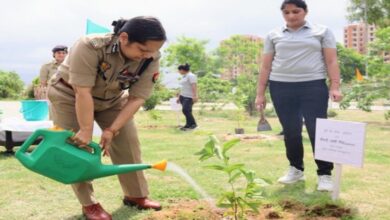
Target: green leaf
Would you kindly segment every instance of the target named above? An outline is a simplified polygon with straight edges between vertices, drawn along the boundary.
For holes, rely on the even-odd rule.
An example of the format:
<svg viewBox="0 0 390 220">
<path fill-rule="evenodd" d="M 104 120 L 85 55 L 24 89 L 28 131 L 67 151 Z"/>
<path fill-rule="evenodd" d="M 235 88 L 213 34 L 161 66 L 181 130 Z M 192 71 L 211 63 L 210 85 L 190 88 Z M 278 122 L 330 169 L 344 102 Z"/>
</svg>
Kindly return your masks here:
<svg viewBox="0 0 390 220">
<path fill-rule="evenodd" d="M 253 182 L 254 179 L 256 174 L 255 173 L 253 170 L 247 170 L 241 169 L 241 171 L 245 176 L 248 182 Z"/>
<path fill-rule="evenodd" d="M 203 161 L 210 158 L 214 156 L 214 143 L 211 139 L 210 141 L 208 141 L 205 145 L 203 149 L 198 152 L 195 153 L 195 155 L 200 155 L 199 161 Z"/>
<path fill-rule="evenodd" d="M 234 182 L 234 181 L 242 175 L 242 173 L 238 172 L 232 176 L 228 181 L 230 183 Z"/>
<path fill-rule="evenodd" d="M 221 208 L 232 208 L 232 204 L 226 203 L 217 203 L 217 206 Z"/>
<path fill-rule="evenodd" d="M 272 181 L 268 179 L 264 178 L 255 178 L 253 182 L 264 187 L 264 186 L 268 186 L 268 185 L 272 184 Z"/>
<path fill-rule="evenodd" d="M 237 138 L 224 143 L 223 146 L 223 155 L 225 156 L 227 151 L 233 147 L 233 146 L 239 142 L 241 141 L 239 140 L 241 139 Z"/>
<path fill-rule="evenodd" d="M 220 141 L 218 139 L 215 135 L 211 135 L 210 138 L 210 140 L 213 144 L 213 151 L 216 156 L 220 159 L 224 159 L 224 157 L 222 153 L 220 145 Z"/>
<path fill-rule="evenodd" d="M 207 166 L 203 166 L 209 169 L 220 170 L 224 170 L 227 168 L 223 165 L 205 165 Z"/>
<path fill-rule="evenodd" d="M 229 173 L 230 173 L 235 170 L 239 169 L 245 166 L 244 164 L 234 164 L 226 166 L 224 170 Z"/>
<path fill-rule="evenodd" d="M 244 204 L 245 202 L 245 205 L 253 210 L 254 212 L 259 213 L 258 208 L 260 204 L 260 202 L 247 202 L 246 200 L 242 199 L 241 200 Z"/>
</svg>

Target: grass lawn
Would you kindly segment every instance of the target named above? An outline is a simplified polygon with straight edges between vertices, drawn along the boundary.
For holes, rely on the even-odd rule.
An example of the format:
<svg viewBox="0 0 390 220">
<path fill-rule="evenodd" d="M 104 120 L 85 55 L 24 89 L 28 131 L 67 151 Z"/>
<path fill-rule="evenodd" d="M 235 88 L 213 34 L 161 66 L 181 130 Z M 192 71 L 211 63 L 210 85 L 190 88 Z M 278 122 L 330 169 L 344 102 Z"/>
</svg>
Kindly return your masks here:
<svg viewBox="0 0 390 220">
<path fill-rule="evenodd" d="M 352 210 L 352 216 L 347 219 L 390 219 L 390 205 L 389 201 L 390 189 L 390 153 L 388 149 L 390 145 L 390 121 L 384 121 L 383 112 L 379 111 L 370 113 L 350 110 L 346 111 L 337 111 L 336 119 L 363 122 L 367 122 L 367 134 L 364 165 L 363 169 L 347 166 L 343 166 L 343 171 L 340 200 L 333 202 L 329 194 L 316 191 L 316 169 L 309 141 L 305 133 L 305 168 L 306 182 L 286 187 L 275 182 L 286 170 L 288 166 L 282 139 L 276 135 L 281 129 L 277 118 L 267 118 L 274 130 L 261 133 L 271 137 L 262 139 L 251 139 L 243 140 L 230 151 L 231 159 L 235 162 L 245 163 L 247 167 L 254 170 L 258 176 L 272 181 L 271 185 L 267 187 L 263 207 L 272 207 L 275 213 L 280 213 L 280 218 L 289 218 L 286 211 L 289 203 L 291 209 L 299 209 L 306 212 L 305 219 L 312 219 L 307 211 L 317 206 L 332 204 Z M 201 166 L 214 162 L 212 160 L 201 163 L 194 154 L 202 148 L 211 133 L 223 140 L 233 133 L 237 123 L 234 119 L 235 111 L 212 111 L 196 116 L 200 128 L 191 132 L 184 132 L 177 129 L 177 120 L 175 112 L 161 111 L 162 120 L 152 120 L 146 112 L 139 112 L 136 117 L 142 148 L 144 163 L 153 163 L 165 159 L 182 167 L 207 193 L 216 198 L 228 187 L 226 177 L 217 171 L 209 170 Z M 27 170 L 15 158 L 0 154 L 0 219 L 82 219 L 80 207 L 70 187 L 56 182 Z M 171 171 L 162 172 L 154 170 L 145 170 L 152 198 L 161 201 L 164 207 L 168 207 L 188 201 L 196 201 L 202 199 L 191 186 L 177 174 Z M 94 185 L 96 196 L 105 209 L 113 214 L 114 219 L 149 219 L 156 213 L 149 211 L 140 211 L 122 206 L 121 200 L 122 196 L 120 187 L 116 177 L 112 176 L 95 180 Z M 257 118 L 247 118 L 242 124 L 247 134 L 256 134 Z M 209 219 L 196 214 L 181 214 L 179 209 L 179 213 L 175 219 Z M 194 209 L 204 209 L 200 202 Z M 110 159 L 104 158 L 104 162 L 108 163 Z M 4 147 L 0 147 L 0 151 L 5 151 Z"/>
</svg>

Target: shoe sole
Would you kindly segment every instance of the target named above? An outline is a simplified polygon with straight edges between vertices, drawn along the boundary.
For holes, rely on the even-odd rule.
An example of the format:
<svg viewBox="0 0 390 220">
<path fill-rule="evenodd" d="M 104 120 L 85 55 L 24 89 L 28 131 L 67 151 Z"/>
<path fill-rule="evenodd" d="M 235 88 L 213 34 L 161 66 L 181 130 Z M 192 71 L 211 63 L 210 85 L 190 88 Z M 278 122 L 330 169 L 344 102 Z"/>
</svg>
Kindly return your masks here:
<svg viewBox="0 0 390 220">
<path fill-rule="evenodd" d="M 331 192 L 334 190 L 332 189 L 318 188 L 317 187 L 317 191 L 324 192 Z"/>
<path fill-rule="evenodd" d="M 298 179 L 294 181 L 285 182 L 281 181 L 278 180 L 278 184 L 279 183 L 287 185 L 293 184 L 299 181 L 305 181 L 305 176 L 303 176 Z"/>
</svg>

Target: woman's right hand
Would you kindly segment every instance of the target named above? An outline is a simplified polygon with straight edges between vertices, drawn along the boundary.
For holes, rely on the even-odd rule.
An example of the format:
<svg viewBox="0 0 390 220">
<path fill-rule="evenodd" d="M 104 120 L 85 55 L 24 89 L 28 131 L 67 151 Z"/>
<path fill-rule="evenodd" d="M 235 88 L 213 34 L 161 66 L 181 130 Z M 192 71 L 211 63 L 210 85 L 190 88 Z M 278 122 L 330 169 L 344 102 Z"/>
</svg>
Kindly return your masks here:
<svg viewBox="0 0 390 220">
<path fill-rule="evenodd" d="M 258 94 L 256 97 L 255 103 L 257 110 L 265 109 L 266 105 L 266 99 L 265 95 Z"/>
<path fill-rule="evenodd" d="M 80 129 L 75 135 L 70 138 L 74 143 L 80 147 L 85 147 L 91 142 L 92 138 L 92 130 L 86 130 Z"/>
<path fill-rule="evenodd" d="M 103 150 L 103 156 L 110 156 L 109 151 L 110 147 L 111 149 L 111 144 L 113 139 L 115 135 L 113 131 L 109 129 L 104 129 L 101 136 L 100 143 L 99 143 L 101 146 Z"/>
</svg>

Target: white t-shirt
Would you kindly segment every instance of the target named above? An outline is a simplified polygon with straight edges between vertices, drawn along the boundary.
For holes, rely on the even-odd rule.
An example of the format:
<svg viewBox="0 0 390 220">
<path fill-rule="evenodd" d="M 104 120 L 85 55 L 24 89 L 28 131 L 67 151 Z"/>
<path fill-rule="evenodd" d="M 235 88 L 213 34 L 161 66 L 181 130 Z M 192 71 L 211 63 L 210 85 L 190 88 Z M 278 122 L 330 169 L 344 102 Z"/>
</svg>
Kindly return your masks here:
<svg viewBox="0 0 390 220">
<path fill-rule="evenodd" d="M 191 98 L 195 97 L 194 96 L 192 89 L 192 84 L 196 84 L 197 82 L 197 76 L 190 72 L 182 76 L 182 79 L 180 80 L 181 90 L 180 95 L 186 97 Z"/>
<path fill-rule="evenodd" d="M 272 64 L 272 68 L 269 79 L 274 81 L 289 82 L 299 82 L 317 80 L 326 78 L 327 69 L 323 54 L 323 48 L 336 48 L 336 41 L 332 32 L 326 27 L 321 25 L 313 24 L 306 22 L 304 26 L 295 31 L 291 30 L 285 26 L 284 27 L 275 29 L 268 34 L 264 43 L 264 54 L 270 53 L 274 53 Z"/>
</svg>

